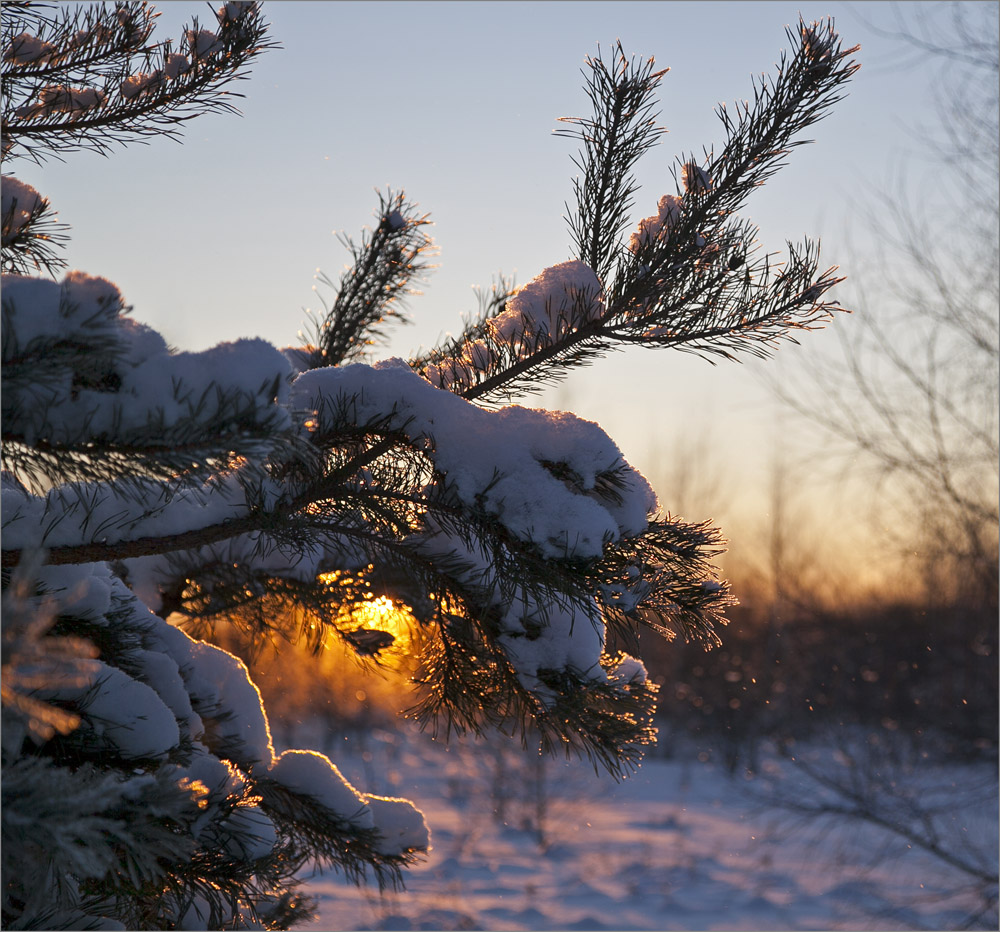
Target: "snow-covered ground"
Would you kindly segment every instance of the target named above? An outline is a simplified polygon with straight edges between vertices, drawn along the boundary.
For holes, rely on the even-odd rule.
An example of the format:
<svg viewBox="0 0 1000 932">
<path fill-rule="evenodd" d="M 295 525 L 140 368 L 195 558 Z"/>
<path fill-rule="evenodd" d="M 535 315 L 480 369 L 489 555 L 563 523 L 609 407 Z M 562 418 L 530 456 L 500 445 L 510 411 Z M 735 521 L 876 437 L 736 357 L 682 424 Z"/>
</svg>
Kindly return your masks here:
<svg viewBox="0 0 1000 932">
<path fill-rule="evenodd" d="M 541 930 L 546 929 L 944 929 L 960 927 L 983 903 L 967 876 L 897 835 L 844 818 L 798 820 L 787 811 L 761 801 L 773 792 L 777 767 L 785 769 L 778 796 L 807 804 L 823 798 L 820 788 L 786 763 L 764 758 L 760 776 L 729 774 L 692 754 L 670 760 L 648 759 L 634 776 L 619 784 L 579 761 L 536 761 L 507 747 L 467 741 L 445 745 L 405 732 L 382 732 L 327 748 L 346 776 L 365 792 L 407 796 L 425 812 L 432 831 L 432 852 L 407 875 L 405 893 L 353 887 L 331 872 L 312 877 L 307 891 L 319 900 L 318 916 L 308 928 L 324 930 L 443 929 Z M 995 765 L 956 765 L 945 767 L 925 765 L 909 775 L 913 800 L 923 812 L 943 803 L 936 827 L 942 846 L 978 859 L 988 874 L 997 872 L 997 805 Z M 966 928 L 997 928 L 995 904 Z M 847 767 L 842 754 L 820 750 L 821 767 Z"/>
</svg>

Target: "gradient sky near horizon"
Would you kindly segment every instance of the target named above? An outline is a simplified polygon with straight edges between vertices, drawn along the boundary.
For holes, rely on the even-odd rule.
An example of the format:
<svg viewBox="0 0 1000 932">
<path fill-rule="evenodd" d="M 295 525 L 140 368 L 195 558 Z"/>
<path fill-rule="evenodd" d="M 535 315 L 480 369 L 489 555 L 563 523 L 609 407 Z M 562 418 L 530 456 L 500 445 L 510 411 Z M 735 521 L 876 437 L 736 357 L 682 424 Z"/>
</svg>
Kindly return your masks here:
<svg viewBox="0 0 1000 932">
<path fill-rule="evenodd" d="M 486 288 L 500 270 L 524 284 L 544 268 L 571 257 L 563 203 L 571 197 L 573 141 L 551 135 L 558 117 L 588 114 L 581 70 L 584 58 L 620 38 L 627 54 L 648 57 L 671 69 L 662 82 L 659 122 L 670 131 L 640 165 L 635 220 L 654 212 L 658 197 L 675 189 L 670 171 L 677 157 L 723 142 L 714 106 L 752 95 L 751 75 L 773 72 L 790 23 L 833 16 L 847 45 L 862 43 L 860 71 L 831 115 L 808 132 L 817 144 L 795 150 L 788 166 L 749 201 L 747 209 L 770 250 L 808 235 L 822 237 L 824 259 L 850 276 L 850 251 L 865 253 L 868 235 L 858 218 L 873 190 L 910 164 L 912 191 L 932 183 L 928 165 L 906 159 L 920 147 L 915 128 L 931 117 L 929 76 L 868 24 L 893 29 L 895 9 L 916 16 L 918 4 L 815 2 L 283 2 L 264 3 L 279 49 L 262 54 L 238 89 L 243 116 L 211 115 L 189 122 L 181 146 L 164 139 L 117 150 L 108 159 L 85 151 L 39 167 L 22 160 L 10 169 L 49 198 L 71 230 L 69 265 L 117 281 L 138 319 L 154 327 L 179 349 L 198 349 L 242 336 L 261 336 L 281 346 L 295 343 L 308 307 L 321 307 L 311 287 L 318 268 L 336 280 L 348 256 L 331 232 L 357 233 L 372 221 L 377 189 L 400 188 L 432 216 L 438 267 L 409 306 L 413 325 L 397 329 L 383 355 L 406 355 L 460 329 L 462 316 L 475 310 L 474 284 Z M 725 521 L 762 512 L 768 469 L 788 422 L 777 414 L 752 365 L 710 364 L 684 353 L 631 350 L 608 357 L 526 404 L 568 409 L 601 423 L 659 490 L 664 508 L 677 512 L 663 478 L 676 450 L 697 442 L 705 447 L 726 489 L 715 513 L 686 515 Z M 155 38 L 177 37 L 191 14 L 210 24 L 213 14 L 203 3 L 164 3 Z M 835 334 L 827 330 L 804 337 L 813 352 L 835 349 Z M 798 349 L 788 343 L 768 365 L 778 377 Z"/>
</svg>

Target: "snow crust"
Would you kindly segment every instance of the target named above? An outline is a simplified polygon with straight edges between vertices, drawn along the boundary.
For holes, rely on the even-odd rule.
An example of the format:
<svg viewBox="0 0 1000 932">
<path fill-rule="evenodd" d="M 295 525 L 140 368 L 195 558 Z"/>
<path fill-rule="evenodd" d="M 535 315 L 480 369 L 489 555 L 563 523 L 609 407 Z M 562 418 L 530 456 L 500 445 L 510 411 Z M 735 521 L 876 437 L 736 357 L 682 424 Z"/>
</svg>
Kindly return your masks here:
<svg viewBox="0 0 1000 932">
<path fill-rule="evenodd" d="M 188 638 L 186 662 L 179 664 L 192 705 L 204 724 L 206 745 L 245 769 L 260 764 L 269 767 L 274 755 L 270 729 L 259 691 L 252 681 L 242 660 L 214 645 Z M 175 637 L 175 650 L 182 647 Z"/>
</svg>

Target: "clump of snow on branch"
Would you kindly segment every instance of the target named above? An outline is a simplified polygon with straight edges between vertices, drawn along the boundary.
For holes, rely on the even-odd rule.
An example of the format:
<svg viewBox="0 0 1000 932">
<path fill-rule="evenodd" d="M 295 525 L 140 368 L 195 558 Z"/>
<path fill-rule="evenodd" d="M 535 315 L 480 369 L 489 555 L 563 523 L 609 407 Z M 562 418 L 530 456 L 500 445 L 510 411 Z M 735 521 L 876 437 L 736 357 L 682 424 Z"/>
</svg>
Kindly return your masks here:
<svg viewBox="0 0 1000 932">
<path fill-rule="evenodd" d="M 3 337 L 4 362 L 12 361 L 20 350 L 30 347 L 35 340 L 49 339 L 53 340 L 114 339 L 115 320 L 124 310 L 124 302 L 117 286 L 103 278 L 74 271 L 67 274 L 62 284 L 34 277 L 9 275 L 3 277 L 2 286 L 6 318 Z"/>
<path fill-rule="evenodd" d="M 365 801 L 381 836 L 375 847 L 380 854 L 391 854 L 403 851 L 430 850 L 431 836 L 422 812 L 408 800 L 400 798 L 365 795 Z"/>
<path fill-rule="evenodd" d="M 682 199 L 674 195 L 666 194 L 659 199 L 657 213 L 641 220 L 636 231 L 630 235 L 629 250 L 636 254 L 656 239 L 665 239 L 681 219 Z"/>
<path fill-rule="evenodd" d="M 199 58 L 214 54 L 223 48 L 223 44 L 219 39 L 218 35 L 210 30 L 203 29 L 196 31 L 192 29 L 186 31 L 185 36 L 192 57 Z"/>
<path fill-rule="evenodd" d="M 584 263 L 578 260 L 571 260 L 546 269 L 509 298 L 505 310 L 489 322 L 489 327 L 498 339 L 513 340 L 525 332 L 533 335 L 543 333 L 554 339 L 564 335 L 569 328 L 578 326 L 603 315 L 604 307 L 601 296 L 602 286 L 596 274 Z"/>
<path fill-rule="evenodd" d="M 27 32 L 22 32 L 12 40 L 11 44 L 4 49 L 3 61 L 18 66 L 39 62 L 53 52 L 55 47 L 51 44 Z"/>
<path fill-rule="evenodd" d="M 180 53 L 170 53 L 165 58 L 163 72 L 169 79 L 175 79 L 189 68 L 189 60 L 187 56 Z"/>
<path fill-rule="evenodd" d="M 4 237 L 5 241 L 20 232 L 28 222 L 32 214 L 44 200 L 35 188 L 18 180 L 12 176 L 4 176 L 2 184 L 2 207 L 0 207 L 0 215 L 4 222 Z"/>
<path fill-rule="evenodd" d="M 120 88 L 121 95 L 127 100 L 131 100 L 148 90 L 153 90 L 160 86 L 164 76 L 161 71 L 157 70 L 151 73 L 140 72 L 132 75 L 125 79 Z"/>
<path fill-rule="evenodd" d="M 712 188 L 712 183 L 710 175 L 694 161 L 688 161 L 682 167 L 682 181 L 686 193 L 703 194 L 710 192 Z"/>
<path fill-rule="evenodd" d="M 489 373 L 497 368 L 503 358 L 512 353 L 516 358 L 528 356 L 536 350 L 540 340 L 553 342 L 601 317 L 605 311 L 601 281 L 590 267 L 578 260 L 569 260 L 546 269 L 509 297 L 502 312 L 484 322 L 484 338 L 468 341 L 458 356 L 442 358 L 425 366 L 423 376 L 437 386 L 457 391 L 474 384 L 478 375 Z"/>
<path fill-rule="evenodd" d="M 482 547 L 469 547 L 448 531 L 432 525 L 420 544 L 420 552 L 431 558 L 452 559 L 458 555 L 467 569 L 457 574 L 462 581 L 482 587 L 492 580 L 483 608 L 495 610 L 500 634 L 496 639 L 524 687 L 544 701 L 552 695 L 538 675 L 545 671 L 568 671 L 591 683 L 603 683 L 608 680 L 601 665 L 604 645 L 605 627 L 599 608 L 593 600 L 582 602 L 540 597 L 528 587 L 519 587 L 513 595 L 503 587 L 492 571 L 490 554 Z"/>
<path fill-rule="evenodd" d="M 47 117 L 59 113 L 77 113 L 97 108 L 105 101 L 105 92 L 96 88 L 75 88 L 62 85 L 48 85 L 39 90 L 37 101 L 18 107 L 14 112 L 16 116 L 29 120 Z"/>
<path fill-rule="evenodd" d="M 621 654 L 613 668 L 609 671 L 608 676 L 610 680 L 624 684 L 646 683 L 648 674 L 644 664 L 638 659 L 625 654 Z"/>
<path fill-rule="evenodd" d="M 256 6 L 255 0 L 230 0 L 217 10 L 216 15 L 221 23 L 238 21 L 245 13 L 251 10 Z"/>
<path fill-rule="evenodd" d="M 334 426 L 323 422 L 348 400 L 357 423 L 379 422 L 400 431 L 425 450 L 451 490 L 469 507 L 481 507 L 500 521 L 516 538 L 534 545 L 544 557 L 585 559 L 600 556 L 607 543 L 645 530 L 649 513 L 656 509 L 656 497 L 646 480 L 625 462 L 618 447 L 598 425 L 564 412 L 549 412 L 512 406 L 494 412 L 482 409 L 451 393 L 439 390 L 414 373 L 404 361 L 392 358 L 372 366 L 358 365 L 313 370 L 297 377 L 291 395 L 296 406 L 317 411 L 320 430 Z M 598 478 L 614 472 L 621 485 L 617 499 L 599 494 Z M 572 478 L 572 488 L 545 464 L 560 464 Z"/>
<path fill-rule="evenodd" d="M 422 812 L 408 800 L 363 794 L 352 785 L 326 755 L 313 751 L 287 750 L 273 760 L 267 774 L 269 778 L 298 794 L 310 797 L 342 820 L 360 829 L 376 828 L 381 836 L 375 848 L 382 854 L 398 853 L 402 851 L 428 849 L 430 845 L 430 835 Z"/>
<path fill-rule="evenodd" d="M 337 768 L 325 755 L 315 751 L 287 750 L 273 760 L 268 770 L 269 777 L 294 792 L 309 794 L 318 802 L 342 819 L 363 828 L 373 828 L 374 821 L 371 811 L 366 805 L 363 796 L 345 779 Z"/>
<path fill-rule="evenodd" d="M 90 681 L 82 685 L 53 684 L 37 691 L 36 696 L 45 701 L 77 704 L 83 720 L 81 728 L 89 733 L 90 741 L 125 759 L 163 758 L 178 745 L 179 733 L 177 722 L 171 711 L 154 690 L 118 669 L 96 660 L 91 660 Z"/>
<path fill-rule="evenodd" d="M 291 423 L 284 405 L 290 368 L 280 352 L 261 339 L 242 339 L 200 352 L 171 353 L 160 335 L 123 315 L 124 302 L 116 286 L 102 278 L 71 271 L 62 283 L 14 275 L 3 277 L 3 364 L 33 365 L 47 371 L 45 380 L 18 379 L 15 388 L 5 388 L 4 409 L 5 431 L 29 442 L 42 435 L 51 443 L 80 442 L 83 438 L 110 439 L 145 432 L 153 425 L 161 436 L 176 425 L 208 424 L 233 419 L 231 430 L 268 424 L 281 431 Z M 102 347 L 105 371 L 99 385 L 92 387 L 80 382 L 79 369 L 94 369 L 95 358 L 77 359 L 70 351 L 74 343 Z"/>
</svg>

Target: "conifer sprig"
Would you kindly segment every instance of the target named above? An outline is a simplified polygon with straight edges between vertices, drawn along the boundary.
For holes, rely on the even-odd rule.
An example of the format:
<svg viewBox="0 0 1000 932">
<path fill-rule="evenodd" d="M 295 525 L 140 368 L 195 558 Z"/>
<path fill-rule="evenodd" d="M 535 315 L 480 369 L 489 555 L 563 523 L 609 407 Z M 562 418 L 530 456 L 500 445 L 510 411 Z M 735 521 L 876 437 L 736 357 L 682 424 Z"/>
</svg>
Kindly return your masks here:
<svg viewBox="0 0 1000 932">
<path fill-rule="evenodd" d="M 23 184 L 12 176 L 4 176 L 2 184 L 2 208 L 0 212 L 0 227 L 2 231 L 2 269 L 4 273 L 25 274 L 34 271 L 43 271 L 52 275 L 67 264 L 57 251 L 62 248 L 68 238 L 66 234 L 68 226 L 60 222 L 49 201 L 28 185 Z"/>
<path fill-rule="evenodd" d="M 629 173 L 635 159 L 658 141 L 649 101 L 662 73 L 627 61 L 617 45 L 610 66 L 599 58 L 587 61 L 593 75 L 588 84 L 595 111 L 593 117 L 566 120 L 579 128 L 563 132 L 583 140 L 581 155 L 573 160 L 585 173 L 575 184 L 578 206 L 569 220 L 579 258 L 600 276 L 593 293 L 579 293 L 556 313 L 557 326 L 505 328 L 502 335 L 483 318 L 470 325 L 462 335 L 412 363 L 431 380 L 479 403 L 510 399 L 560 380 L 571 370 L 623 344 L 678 347 L 709 356 L 769 355 L 775 342 L 798 330 L 808 330 L 843 308 L 822 298 L 837 281 L 834 267 L 820 272 L 818 246 L 809 241 L 789 248 L 787 259 L 757 255 L 757 228 L 736 215 L 751 192 L 782 166 L 791 149 L 808 141 L 796 137 L 826 115 L 859 65 L 850 58 L 858 47 L 843 49 L 831 20 L 787 30 L 795 51 L 781 56 L 775 76 L 755 82 L 753 104 L 743 104 L 736 119 L 722 106 L 719 111 L 728 137 L 718 157 L 708 157 L 704 166 L 691 159 L 682 162 L 683 194 L 662 197 L 658 215 L 644 220 L 627 245 L 620 240 L 625 212 L 605 209 L 611 192 L 630 200 L 636 188 Z M 633 134 L 633 142 L 623 146 L 617 135 L 627 130 Z"/>
<path fill-rule="evenodd" d="M 97 5 L 69 8 L 43 3 L 6 4 L 3 27 L 4 71 L 2 98 L 4 156 L 26 156 L 37 162 L 81 148 L 107 153 L 116 144 L 125 144 L 153 136 L 179 137 L 185 121 L 209 111 L 238 112 L 233 100 L 241 95 L 224 87 L 232 81 L 243 79 L 253 58 L 276 44 L 268 39 L 260 3 L 224 3 L 211 26 L 204 29 L 195 17 L 178 42 L 150 43 L 156 14 L 147 2 L 116 2 L 112 7 Z"/>
<path fill-rule="evenodd" d="M 576 205 L 567 218 L 576 255 L 592 269 L 602 281 L 607 280 L 615 264 L 622 234 L 628 223 L 638 185 L 631 169 L 643 154 L 655 145 L 666 130 L 656 125 L 654 93 L 667 69 L 655 71 L 652 57 L 644 62 L 626 58 L 622 45 L 618 40 L 607 63 L 599 51 L 596 58 L 587 57 L 583 71 L 586 93 L 594 109 L 591 118 L 560 118 L 574 128 L 556 130 L 557 135 L 581 139 L 581 151 L 571 161 L 584 174 L 573 179 Z"/>
<path fill-rule="evenodd" d="M 315 322 L 305 363 L 308 368 L 361 360 L 371 346 L 383 339 L 385 326 L 392 321 L 405 323 L 404 302 L 407 296 L 419 293 L 412 287 L 430 267 L 426 260 L 434 245 L 423 229 L 430 223 L 427 215 L 417 215 L 414 206 L 402 193 L 379 193 L 376 228 L 363 234 L 359 244 L 346 235 L 340 239 L 350 253 L 353 261 L 336 286 L 325 274 L 317 276 L 320 283 L 336 290 L 336 297 L 329 307 L 324 304 L 324 315 Z"/>
</svg>

